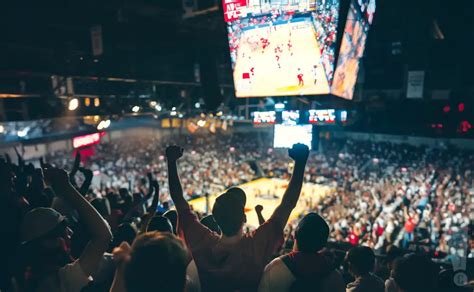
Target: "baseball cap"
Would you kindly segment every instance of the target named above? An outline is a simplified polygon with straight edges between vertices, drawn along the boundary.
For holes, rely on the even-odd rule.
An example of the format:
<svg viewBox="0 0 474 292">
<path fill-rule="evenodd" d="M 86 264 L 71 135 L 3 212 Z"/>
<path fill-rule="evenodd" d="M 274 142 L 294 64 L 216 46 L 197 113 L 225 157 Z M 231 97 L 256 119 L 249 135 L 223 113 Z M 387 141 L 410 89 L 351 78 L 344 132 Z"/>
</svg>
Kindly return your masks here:
<svg viewBox="0 0 474 292">
<path fill-rule="evenodd" d="M 27 213 L 24 218 L 20 229 L 22 242 L 25 243 L 30 242 L 43 236 L 54 230 L 58 225 L 64 222 L 65 217 L 55 210 L 51 208 L 46 208 L 40 207 L 32 210 Z"/>
</svg>

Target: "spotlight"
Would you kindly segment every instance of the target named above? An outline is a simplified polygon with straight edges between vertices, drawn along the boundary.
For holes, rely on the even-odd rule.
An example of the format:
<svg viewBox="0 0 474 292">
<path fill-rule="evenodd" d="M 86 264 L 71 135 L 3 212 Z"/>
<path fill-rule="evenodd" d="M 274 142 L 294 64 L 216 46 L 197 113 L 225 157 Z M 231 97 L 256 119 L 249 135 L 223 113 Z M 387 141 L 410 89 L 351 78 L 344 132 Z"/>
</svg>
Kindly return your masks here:
<svg viewBox="0 0 474 292">
<path fill-rule="evenodd" d="M 276 103 L 275 105 L 275 109 L 279 109 L 280 110 L 285 109 L 285 104 L 283 103 Z"/>
<path fill-rule="evenodd" d="M 174 110 L 170 112 L 171 117 L 172 116 L 176 116 L 177 114 L 178 113 Z"/>
<path fill-rule="evenodd" d="M 136 113 L 139 112 L 140 108 L 139 106 L 133 106 L 132 108 L 132 112 Z"/>
<path fill-rule="evenodd" d="M 155 104 L 155 110 L 159 111 L 163 110 L 162 109 L 161 105 L 157 104 L 156 106 Z"/>
<path fill-rule="evenodd" d="M 26 137 L 30 129 L 31 128 L 27 127 L 23 129 L 22 129 L 17 132 L 17 136 L 21 138 L 25 137 L 25 135 Z"/>
<path fill-rule="evenodd" d="M 151 101 L 150 103 L 150 107 L 156 107 L 157 103 L 156 101 Z"/>
<path fill-rule="evenodd" d="M 181 118 L 183 118 L 185 116 L 181 113 L 179 113 L 178 117 Z"/>
<path fill-rule="evenodd" d="M 95 107 L 99 107 L 100 105 L 100 99 L 99 98 L 95 98 L 94 101 L 94 105 Z"/>
<path fill-rule="evenodd" d="M 198 102 L 195 103 L 195 108 L 198 109 L 201 107 L 200 103 Z"/>
<path fill-rule="evenodd" d="M 79 102 L 77 98 L 74 98 L 70 100 L 68 105 L 68 109 L 69 111 L 73 111 L 77 109 L 79 106 Z"/>
</svg>

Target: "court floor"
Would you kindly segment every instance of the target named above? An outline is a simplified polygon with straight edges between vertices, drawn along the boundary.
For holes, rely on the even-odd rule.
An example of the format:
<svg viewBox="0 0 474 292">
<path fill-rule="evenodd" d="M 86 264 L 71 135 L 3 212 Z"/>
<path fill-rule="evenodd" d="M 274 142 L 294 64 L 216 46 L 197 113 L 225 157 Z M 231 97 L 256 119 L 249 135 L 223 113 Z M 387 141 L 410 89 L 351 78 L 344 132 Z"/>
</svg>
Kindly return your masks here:
<svg viewBox="0 0 474 292">
<path fill-rule="evenodd" d="M 247 196 L 246 208 L 247 222 L 250 226 L 258 227 L 258 219 L 254 209 L 255 206 L 259 204 L 264 207 L 263 212 L 264 218 L 268 219 L 279 204 L 288 184 L 288 180 L 263 178 L 239 186 L 246 192 Z M 301 213 L 311 204 L 317 203 L 320 199 L 328 194 L 332 190 L 328 186 L 306 183 L 303 186 L 301 195 L 297 205 L 290 216 L 290 220 L 297 217 Z M 196 211 L 202 212 L 206 212 L 206 202 L 205 198 L 200 198 L 190 201 L 190 203 Z M 212 195 L 209 199 L 210 210 L 211 210 L 217 195 Z"/>
</svg>

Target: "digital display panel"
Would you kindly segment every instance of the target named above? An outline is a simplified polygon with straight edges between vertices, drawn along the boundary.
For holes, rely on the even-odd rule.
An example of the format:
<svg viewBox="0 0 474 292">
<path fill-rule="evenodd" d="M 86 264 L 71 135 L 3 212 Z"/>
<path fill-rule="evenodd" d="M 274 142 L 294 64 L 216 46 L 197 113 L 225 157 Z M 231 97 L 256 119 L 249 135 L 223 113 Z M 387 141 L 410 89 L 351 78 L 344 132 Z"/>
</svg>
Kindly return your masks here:
<svg viewBox="0 0 474 292">
<path fill-rule="evenodd" d="M 258 125 L 259 124 L 275 124 L 276 120 L 276 112 L 274 111 L 268 111 L 264 112 L 254 112 L 253 115 L 253 123 Z"/>
<path fill-rule="evenodd" d="M 299 143 L 306 144 L 311 150 L 312 144 L 312 131 L 313 125 L 275 125 L 274 132 L 274 148 L 291 148 L 294 144 Z"/>
<path fill-rule="evenodd" d="M 365 49 L 367 34 L 375 13 L 375 0 L 352 0 L 344 27 L 338 27 L 340 14 L 340 0 L 222 0 L 224 15 L 227 26 L 230 54 L 233 74 L 235 93 L 237 97 L 257 97 L 313 95 L 332 94 L 347 99 L 352 99 L 359 69 L 359 63 Z M 339 29 L 344 31 L 340 44 L 337 38 Z"/>
<path fill-rule="evenodd" d="M 334 124 L 336 121 L 336 111 L 333 109 L 322 109 L 320 110 L 309 110 L 309 123 L 316 124 L 322 124 L 320 125 L 329 124 Z"/>
<path fill-rule="evenodd" d="M 93 133 L 95 134 L 91 134 L 82 136 L 74 137 L 72 140 L 74 149 L 85 147 L 97 144 L 99 144 L 101 136 L 101 134 L 99 133 Z"/>
<path fill-rule="evenodd" d="M 325 94 L 330 93 L 335 63 L 336 37 L 339 12 L 339 0 L 223 0 L 224 16 L 227 23 L 229 44 L 236 95 L 238 97 L 254 97 Z"/>
<path fill-rule="evenodd" d="M 282 124 L 285 125 L 296 125 L 300 122 L 299 121 L 300 116 L 299 111 L 283 111 L 282 114 Z"/>
<path fill-rule="evenodd" d="M 373 17 L 375 10 L 375 0 L 353 0 L 351 3 L 341 44 L 337 67 L 335 72 L 333 84 L 332 83 L 331 93 L 340 97 L 352 100 L 360 66 L 360 61 L 363 56 L 366 44 L 367 36 Z"/>
</svg>

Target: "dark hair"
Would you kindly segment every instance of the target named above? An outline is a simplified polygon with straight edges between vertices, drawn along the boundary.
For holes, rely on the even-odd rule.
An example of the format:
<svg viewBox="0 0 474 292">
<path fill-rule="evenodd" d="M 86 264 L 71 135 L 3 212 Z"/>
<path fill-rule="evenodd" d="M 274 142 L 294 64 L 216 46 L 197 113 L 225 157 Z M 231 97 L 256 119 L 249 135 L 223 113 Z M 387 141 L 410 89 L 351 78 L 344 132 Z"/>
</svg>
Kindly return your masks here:
<svg viewBox="0 0 474 292">
<path fill-rule="evenodd" d="M 124 274 L 126 290 L 129 292 L 155 291 L 158 287 L 161 291 L 178 292 L 183 292 L 185 288 L 187 257 L 187 252 L 182 242 L 176 237 L 170 233 L 148 232 L 137 237 L 132 246 L 131 259 L 126 265 Z"/>
<path fill-rule="evenodd" d="M 176 210 L 167 210 L 163 215 L 163 217 L 166 217 L 171 222 L 173 229 L 173 233 L 176 234 L 177 234 L 176 230 L 177 222 L 177 214 Z"/>
<path fill-rule="evenodd" d="M 373 271 L 375 263 L 375 256 L 371 248 L 364 246 L 353 247 L 347 254 L 346 259 L 349 264 L 350 264 L 350 268 L 353 273 L 357 275 L 365 275 Z"/>
<path fill-rule="evenodd" d="M 108 199 L 106 198 L 95 198 L 90 202 L 93 207 L 104 217 L 106 217 L 110 216 L 111 212 L 111 207 Z"/>
<path fill-rule="evenodd" d="M 157 231 L 162 232 L 166 232 L 173 233 L 173 227 L 169 219 L 165 217 L 161 216 L 154 216 L 150 221 L 147 227 L 147 232 Z"/>
<path fill-rule="evenodd" d="M 397 285 L 406 292 L 429 291 L 434 291 L 436 287 L 437 277 L 437 272 L 436 267 L 432 261 L 425 256 L 414 254 L 409 254 L 396 260 L 393 268 L 392 275 Z"/>
<path fill-rule="evenodd" d="M 114 235 L 114 239 L 112 245 L 114 247 L 116 247 L 120 245 L 124 241 L 130 244 L 132 244 L 132 243 L 137 235 L 137 230 L 133 224 L 129 223 L 123 223 L 118 226 L 117 230 Z"/>
<path fill-rule="evenodd" d="M 330 230 L 328 225 L 322 217 L 316 213 L 309 213 L 301 219 L 295 231 L 295 238 L 297 242 L 298 251 L 302 252 L 309 253 L 317 252 L 324 248 L 327 242 Z"/>
<path fill-rule="evenodd" d="M 221 231 L 218 224 L 217 223 L 214 218 L 213 215 L 209 215 L 204 217 L 200 220 L 201 223 L 212 231 L 217 232 L 215 233 L 221 234 Z"/>
<path fill-rule="evenodd" d="M 237 234 L 242 228 L 243 224 L 245 221 L 245 213 L 244 209 L 246 200 L 246 196 L 244 191 L 242 189 L 234 187 L 235 188 L 231 188 L 217 198 L 215 202 L 212 210 L 212 214 L 214 218 L 221 230 L 224 235 L 228 236 L 232 236 Z"/>
</svg>

